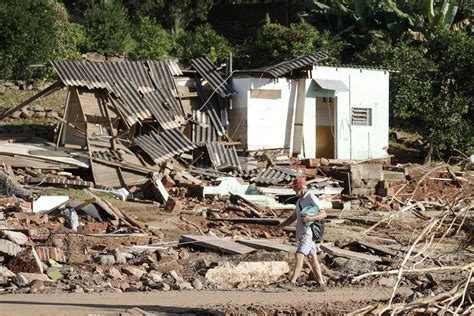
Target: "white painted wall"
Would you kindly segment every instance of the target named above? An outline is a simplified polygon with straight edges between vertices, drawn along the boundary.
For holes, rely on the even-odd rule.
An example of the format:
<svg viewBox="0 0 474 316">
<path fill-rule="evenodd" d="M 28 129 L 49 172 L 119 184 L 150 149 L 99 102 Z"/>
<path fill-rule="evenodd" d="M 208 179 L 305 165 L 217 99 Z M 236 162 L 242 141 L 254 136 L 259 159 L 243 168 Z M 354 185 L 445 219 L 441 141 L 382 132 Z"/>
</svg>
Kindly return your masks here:
<svg viewBox="0 0 474 316">
<path fill-rule="evenodd" d="M 387 157 L 389 130 L 389 75 L 387 71 L 337 67 L 315 66 L 312 72 L 312 78 L 341 80 L 350 90 L 333 94 L 336 98 L 336 115 L 337 121 L 336 138 L 336 159 L 366 159 Z M 316 86 L 311 78 L 306 82 L 307 92 L 305 106 L 304 139 L 305 157 L 314 158 L 315 154 L 314 150 L 316 138 L 315 133 L 316 125 L 312 118 L 315 114 L 315 96 L 331 96 L 331 91 L 326 91 L 316 90 Z M 351 119 L 352 107 L 372 108 L 372 126 L 363 126 L 351 125 Z"/>
<path fill-rule="evenodd" d="M 314 158 L 316 149 L 316 96 L 322 96 L 335 97 L 336 117 L 336 159 L 366 159 L 387 157 L 389 126 L 388 118 L 389 114 L 389 72 L 381 70 L 372 70 L 353 68 L 315 66 L 312 73 L 313 78 L 341 80 L 350 90 L 335 93 L 327 90 L 317 90 L 316 85 L 311 78 L 306 81 L 306 96 L 304 104 L 302 155 L 307 158 Z M 239 141 L 250 150 L 289 147 L 291 153 L 293 146 L 294 117 L 296 102 L 297 81 L 285 78 L 274 80 L 267 78 L 242 77 L 232 79 L 233 88 L 238 92 L 233 97 L 233 107 L 230 114 L 229 134 L 233 140 Z M 351 125 L 351 107 L 372 108 L 372 126 L 361 126 Z M 251 98 L 251 89 L 260 89 L 281 90 L 281 99 L 273 99 Z"/>
<path fill-rule="evenodd" d="M 234 89 L 238 92 L 233 97 L 233 107 L 230 113 L 230 119 L 229 134 L 233 140 L 240 140 L 250 150 L 255 150 L 269 148 L 288 148 L 292 149 L 293 136 L 294 114 L 296 102 L 296 95 L 297 81 L 284 78 L 274 80 L 267 78 L 234 78 L 232 82 Z M 281 90 L 281 98 L 275 99 L 251 98 L 251 89 Z"/>
</svg>

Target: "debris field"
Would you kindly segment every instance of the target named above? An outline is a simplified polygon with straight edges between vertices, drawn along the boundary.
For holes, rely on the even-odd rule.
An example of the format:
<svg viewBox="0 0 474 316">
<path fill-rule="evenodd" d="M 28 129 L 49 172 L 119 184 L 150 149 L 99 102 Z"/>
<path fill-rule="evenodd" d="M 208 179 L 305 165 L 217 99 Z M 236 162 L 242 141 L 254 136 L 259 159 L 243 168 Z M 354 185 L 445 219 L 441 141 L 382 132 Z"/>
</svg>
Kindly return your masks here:
<svg viewBox="0 0 474 316">
<path fill-rule="evenodd" d="M 289 278 L 295 250 L 295 227 L 289 226 L 276 236 L 271 228 L 286 219 L 294 210 L 296 198 L 290 184 L 298 177 L 305 177 L 310 190 L 320 198 L 327 214 L 325 234 L 319 242 L 319 257 L 329 288 L 375 286 L 386 287 L 392 293 L 387 301 L 368 301 L 345 305 L 320 306 L 321 312 L 375 314 L 437 313 L 470 314 L 473 309 L 474 176 L 471 164 L 425 166 L 413 164 L 391 165 L 390 158 L 362 160 L 300 159 L 289 154 L 286 148 L 243 150 L 225 132 L 222 118 L 230 106 L 229 99 L 234 92 L 210 61 L 204 58 L 193 60 L 193 85 L 173 78 L 181 71 L 169 62 L 123 62 L 112 66 L 108 63 L 52 62 L 60 79 L 38 95 L 1 115 L 3 119 L 15 114 L 35 99 L 66 87 L 69 91 L 64 117 L 54 117 L 58 122 L 54 140 L 45 140 L 33 135 L 1 135 L 0 156 L 3 165 L 0 169 L 0 293 L 83 293 L 220 290 L 285 292 L 278 286 Z M 279 313 L 278 307 L 265 306 L 257 310 L 228 305 L 214 307 L 226 314 Z M 306 292 L 315 289 L 309 267 L 305 266 L 296 291 Z M 308 66 L 326 56 L 318 55 L 308 61 Z M 402 287 L 409 290 L 410 295 L 400 295 L 397 291 Z M 289 308 L 285 313 L 294 314 L 305 312 Z M 123 81 L 131 73 L 140 74 Z"/>
</svg>

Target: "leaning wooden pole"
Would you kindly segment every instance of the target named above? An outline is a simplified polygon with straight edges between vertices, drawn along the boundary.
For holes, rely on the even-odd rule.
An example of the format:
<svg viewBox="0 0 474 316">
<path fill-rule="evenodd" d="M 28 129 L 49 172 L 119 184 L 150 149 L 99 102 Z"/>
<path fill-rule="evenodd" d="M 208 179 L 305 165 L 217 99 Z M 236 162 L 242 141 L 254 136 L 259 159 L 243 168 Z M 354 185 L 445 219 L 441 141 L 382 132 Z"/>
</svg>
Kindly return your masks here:
<svg viewBox="0 0 474 316">
<path fill-rule="evenodd" d="M 20 104 L 14 107 L 7 110 L 1 114 L 0 115 L 0 120 L 5 118 L 9 116 L 15 112 L 21 109 L 32 102 L 40 98 L 48 95 L 62 88 L 63 85 L 61 81 L 60 81 L 55 82 L 55 83 L 33 96 L 28 99 Z"/>
</svg>

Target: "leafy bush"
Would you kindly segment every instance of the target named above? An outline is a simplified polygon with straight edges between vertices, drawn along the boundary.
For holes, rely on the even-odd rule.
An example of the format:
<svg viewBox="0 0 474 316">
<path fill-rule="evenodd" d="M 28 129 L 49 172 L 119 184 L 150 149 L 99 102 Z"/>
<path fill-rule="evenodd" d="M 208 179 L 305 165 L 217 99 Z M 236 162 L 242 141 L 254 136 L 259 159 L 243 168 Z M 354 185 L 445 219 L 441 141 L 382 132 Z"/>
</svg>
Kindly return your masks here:
<svg viewBox="0 0 474 316">
<path fill-rule="evenodd" d="M 84 23 L 86 39 L 86 49 L 90 51 L 95 51 L 107 55 L 121 54 L 128 53 L 131 49 L 133 44 L 130 32 L 130 24 L 128 20 L 127 12 L 118 0 L 110 0 L 100 4 L 94 4 L 84 12 Z"/>
<path fill-rule="evenodd" d="M 55 38 L 56 34 L 55 16 L 48 0 L 38 0 L 34 1 L 22 0 L 14 0 L 10 1 L 1 1 L 0 6 L 0 50 L 0 77 L 7 79 L 22 79 L 42 76 L 45 71 L 45 67 L 33 68 L 28 66 L 35 64 L 43 64 L 47 62 L 55 48 L 57 42 Z"/>
<path fill-rule="evenodd" d="M 61 60 L 80 59 L 80 49 L 84 47 L 85 43 L 85 37 L 84 33 L 85 31 L 82 25 L 69 22 L 69 15 L 64 5 L 56 2 L 53 5 L 53 11 L 55 16 L 56 44 L 54 48 L 50 59 L 55 60 Z"/>
<path fill-rule="evenodd" d="M 425 48 L 412 46 L 407 43 L 401 43 L 394 46 L 381 41 L 374 42 L 365 53 L 358 56 L 357 60 L 361 63 L 399 70 L 399 73 L 392 74 L 390 96 L 392 126 L 399 127 L 414 127 L 422 136 L 428 147 L 427 160 L 431 158 L 432 154 L 437 153 L 446 157 L 453 153 L 455 149 L 470 153 L 474 147 L 474 93 L 472 85 L 474 73 L 472 58 L 474 54 L 474 39 L 463 32 L 452 32 L 446 29 L 441 28 L 434 31 Z"/>
<path fill-rule="evenodd" d="M 161 60 L 167 58 L 173 46 L 172 39 L 160 25 L 148 17 L 140 18 L 139 24 L 134 28 L 133 37 L 135 44 L 133 49 L 130 53 L 130 57 L 137 60 Z"/>
<path fill-rule="evenodd" d="M 208 13 L 214 4 L 215 0 L 182 0 L 178 1 L 174 0 L 144 0 L 140 1 L 128 0 L 123 0 L 133 20 L 142 17 L 150 17 L 160 22 L 166 30 L 172 31 L 172 33 L 176 34 L 182 31 L 191 25 L 197 22 L 205 21 Z"/>
<path fill-rule="evenodd" d="M 216 33 L 208 23 L 203 25 L 199 26 L 193 31 L 184 32 L 179 35 L 177 39 L 177 51 L 176 53 L 181 62 L 188 63 L 193 58 L 207 56 L 212 62 L 220 62 L 226 59 L 231 51 L 231 47 L 228 41 L 222 36 Z"/>
<path fill-rule="evenodd" d="M 259 29 L 254 38 L 247 41 L 243 46 L 240 55 L 247 56 L 251 56 L 247 66 L 252 67 L 256 67 L 274 64 L 295 58 L 303 55 L 310 54 L 320 51 L 328 51 L 332 57 L 332 61 L 338 61 L 340 53 L 343 48 L 342 42 L 332 38 L 328 32 L 321 33 L 309 24 L 304 22 L 293 24 L 287 27 L 277 23 L 273 23 L 267 18 L 264 25 Z"/>
</svg>

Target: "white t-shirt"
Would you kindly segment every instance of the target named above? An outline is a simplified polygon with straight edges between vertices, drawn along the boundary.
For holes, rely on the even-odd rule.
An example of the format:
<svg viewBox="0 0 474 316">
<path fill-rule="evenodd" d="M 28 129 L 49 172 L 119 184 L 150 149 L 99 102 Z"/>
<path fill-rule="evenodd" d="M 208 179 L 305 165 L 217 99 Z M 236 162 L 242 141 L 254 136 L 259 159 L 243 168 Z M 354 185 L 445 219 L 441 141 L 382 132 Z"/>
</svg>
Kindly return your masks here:
<svg viewBox="0 0 474 316">
<path fill-rule="evenodd" d="M 304 196 L 299 198 L 296 203 L 295 213 L 297 217 L 296 230 L 296 237 L 298 241 L 303 234 L 307 234 L 312 236 L 312 231 L 308 227 L 304 228 L 304 223 L 300 214 L 302 209 L 308 206 L 313 205 L 317 206 L 321 211 L 322 207 L 319 199 L 312 193 L 309 190 Z"/>
</svg>

